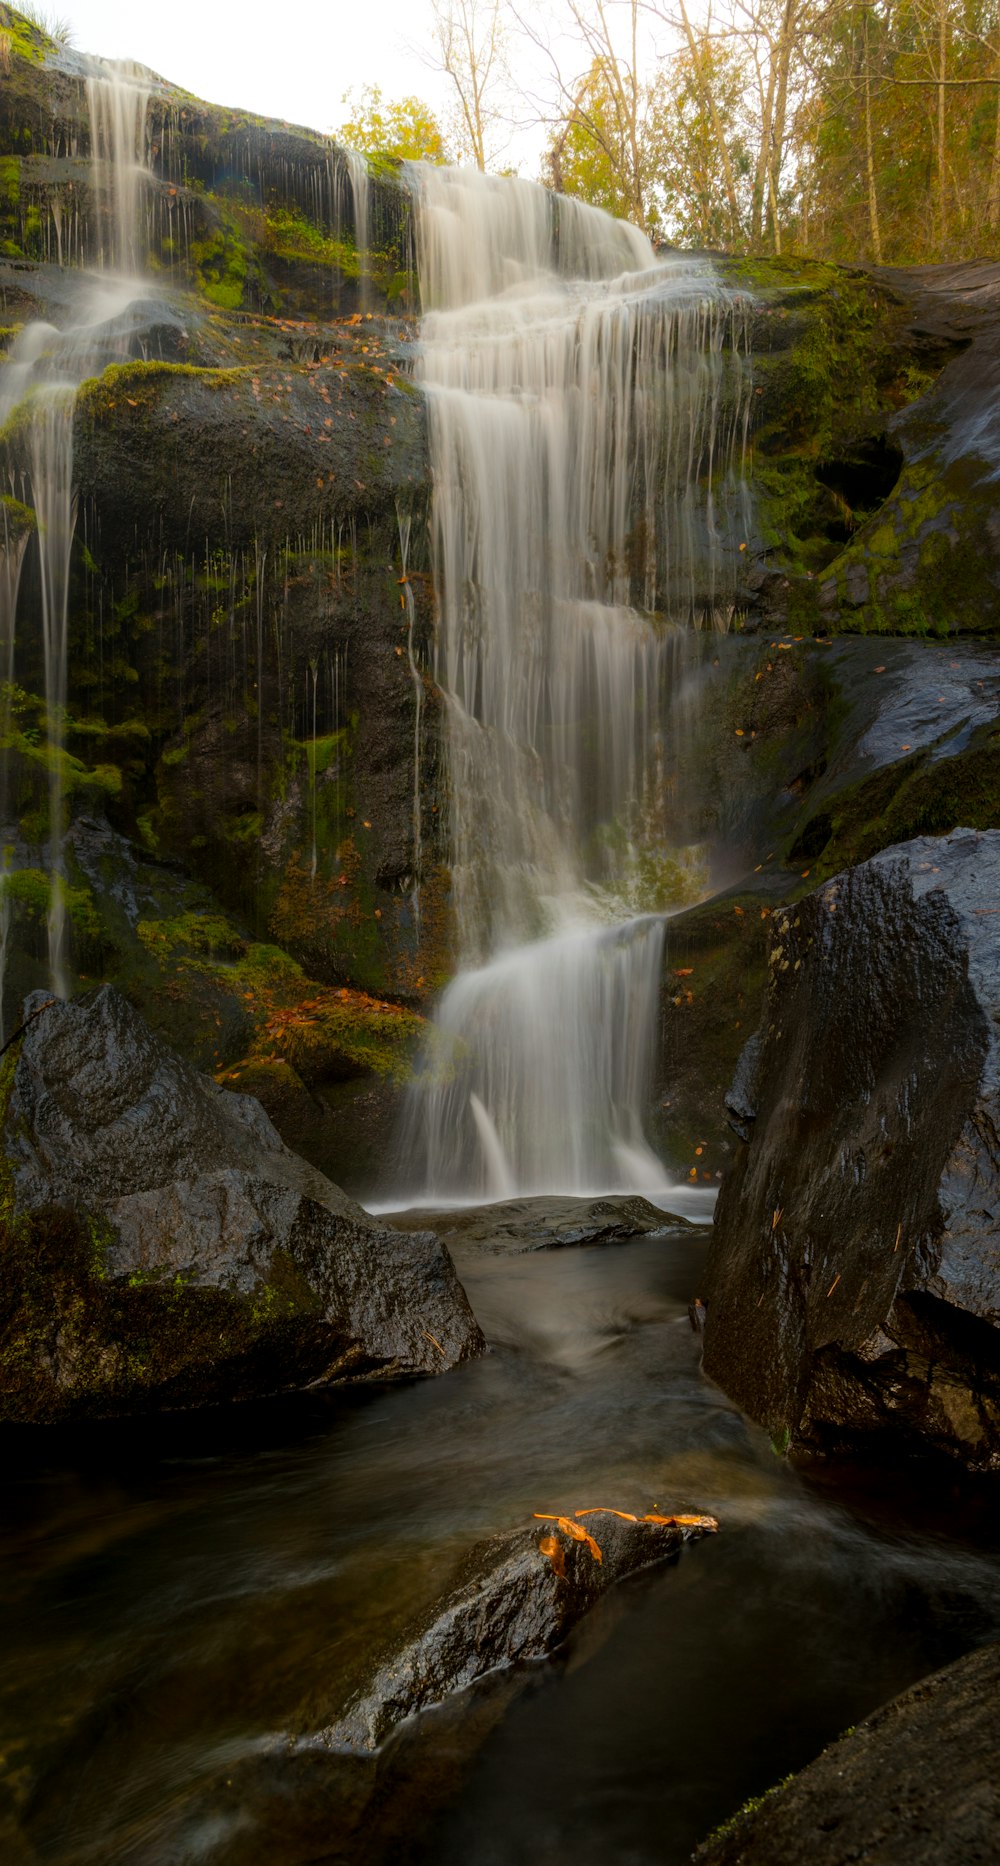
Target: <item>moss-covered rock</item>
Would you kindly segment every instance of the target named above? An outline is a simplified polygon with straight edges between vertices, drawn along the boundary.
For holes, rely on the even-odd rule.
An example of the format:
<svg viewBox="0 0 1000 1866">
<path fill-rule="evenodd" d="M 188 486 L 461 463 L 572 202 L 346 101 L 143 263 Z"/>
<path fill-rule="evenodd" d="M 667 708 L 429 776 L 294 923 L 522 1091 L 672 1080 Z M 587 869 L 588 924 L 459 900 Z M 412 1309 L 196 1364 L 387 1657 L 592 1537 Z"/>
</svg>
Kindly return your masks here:
<svg viewBox="0 0 1000 1866">
<path fill-rule="evenodd" d="M 0 1080 L 0 1419 L 35 1424 L 237 1399 L 366 1376 L 440 1371 L 484 1347 L 446 1251 L 429 1232 L 410 1238 L 375 1226 L 338 1188 L 283 1147 L 259 1104 L 200 1077 L 152 1033 L 119 993 L 106 986 L 69 1004 L 40 1000 L 4 1057 Z"/>
<path fill-rule="evenodd" d="M 995 632 L 1000 623 L 1000 538 L 992 487 L 1000 446 L 991 412 L 1000 378 L 1000 268 L 995 265 L 857 271 L 793 260 L 728 263 L 730 275 L 756 293 L 753 333 L 754 373 L 753 468 L 761 533 L 746 587 L 751 617 L 779 627 L 925 635 Z"/>
</svg>

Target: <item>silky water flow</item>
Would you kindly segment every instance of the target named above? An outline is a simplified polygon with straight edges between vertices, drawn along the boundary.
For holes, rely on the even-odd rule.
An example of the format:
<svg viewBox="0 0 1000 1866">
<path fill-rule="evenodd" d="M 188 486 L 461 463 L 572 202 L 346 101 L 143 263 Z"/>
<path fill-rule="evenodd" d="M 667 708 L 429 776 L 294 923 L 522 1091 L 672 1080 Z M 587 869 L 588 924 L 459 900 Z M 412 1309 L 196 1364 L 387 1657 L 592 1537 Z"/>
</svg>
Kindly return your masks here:
<svg viewBox="0 0 1000 1866">
<path fill-rule="evenodd" d="M 636 228 L 532 184 L 416 165 L 410 170 L 423 315 L 418 373 L 427 400 L 433 480 L 432 555 L 439 610 L 435 674 L 445 698 L 451 876 L 460 970 L 439 1004 L 405 1113 L 404 1156 L 419 1163 L 415 1196 L 435 1202 L 533 1193 L 655 1189 L 666 1179 L 644 1132 L 655 1047 L 665 908 L 683 887 L 685 851 L 671 851 L 664 770 L 671 715 L 693 626 L 727 627 L 734 603 L 739 541 L 749 534 L 743 465 L 750 391 L 744 302 L 725 288 L 705 261 L 658 257 Z"/>
</svg>

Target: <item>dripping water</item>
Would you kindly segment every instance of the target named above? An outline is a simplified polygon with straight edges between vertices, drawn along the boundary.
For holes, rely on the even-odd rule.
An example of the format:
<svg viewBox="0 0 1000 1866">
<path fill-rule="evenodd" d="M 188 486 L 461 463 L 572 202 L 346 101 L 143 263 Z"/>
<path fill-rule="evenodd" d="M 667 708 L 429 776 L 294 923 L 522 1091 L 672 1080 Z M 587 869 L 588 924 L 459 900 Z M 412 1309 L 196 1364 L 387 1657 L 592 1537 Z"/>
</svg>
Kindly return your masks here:
<svg viewBox="0 0 1000 1866">
<path fill-rule="evenodd" d="M 422 865 L 421 780 L 422 716 L 423 684 L 415 653 L 415 605 L 409 573 L 409 556 L 411 536 L 411 514 L 404 515 L 397 501 L 397 520 L 400 550 L 401 582 L 407 625 L 407 655 L 414 695 L 412 832 L 413 887 L 411 896 L 416 942 L 420 941 L 420 884 Z"/>
</svg>

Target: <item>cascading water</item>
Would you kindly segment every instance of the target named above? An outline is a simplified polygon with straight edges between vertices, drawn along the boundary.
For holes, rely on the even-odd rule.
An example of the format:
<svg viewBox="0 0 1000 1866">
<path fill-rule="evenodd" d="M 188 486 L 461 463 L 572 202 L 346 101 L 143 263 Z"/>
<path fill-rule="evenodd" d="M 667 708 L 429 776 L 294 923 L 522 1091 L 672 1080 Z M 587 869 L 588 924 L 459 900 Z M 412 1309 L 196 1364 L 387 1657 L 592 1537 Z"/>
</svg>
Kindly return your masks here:
<svg viewBox="0 0 1000 1866">
<path fill-rule="evenodd" d="M 436 674 L 446 698 L 453 897 L 461 971 L 444 995 L 407 1112 L 407 1144 L 423 1163 L 426 1197 L 648 1187 L 664 1178 L 644 1136 L 663 942 L 663 919 L 638 910 L 661 905 L 667 830 L 662 772 L 664 725 L 691 622 L 725 626 L 733 609 L 738 548 L 749 522 L 741 465 L 750 398 L 741 306 L 702 262 L 657 259 L 642 233 L 595 210 L 531 185 L 420 167 L 411 170 L 424 321 L 418 374 L 427 396 L 433 476 L 432 547 L 439 607 Z"/>
<path fill-rule="evenodd" d="M 360 307 L 364 310 L 368 297 L 369 238 L 369 204 L 370 178 L 367 157 L 356 149 L 344 148 L 343 155 L 347 167 L 352 195 L 355 241 L 359 272 L 358 299 Z"/>
<path fill-rule="evenodd" d="M 36 525 L 41 633 L 44 665 L 49 789 L 49 875 L 48 950 L 52 989 L 62 997 L 66 992 L 64 877 L 63 873 L 64 735 L 67 688 L 67 641 L 70 564 L 76 518 L 73 478 L 73 422 L 76 394 L 83 381 L 129 350 L 129 330 L 124 315 L 137 294 L 136 274 L 141 250 L 140 226 L 149 82 L 142 67 L 93 61 L 87 80 L 95 194 L 100 206 L 100 258 L 109 275 L 86 281 L 75 322 L 60 330 L 45 322 L 32 323 L 18 336 L 0 382 L 0 429 L 16 411 L 23 416 L 23 467 L 12 474 L 11 490 L 34 506 Z M 9 661 L 8 691 L 14 672 L 17 585 L 0 591 L 7 613 L 0 613 Z M 0 877 L 0 929 L 10 928 L 6 853 Z M 7 939 L 0 936 L 0 1006 L 2 998 Z"/>
</svg>

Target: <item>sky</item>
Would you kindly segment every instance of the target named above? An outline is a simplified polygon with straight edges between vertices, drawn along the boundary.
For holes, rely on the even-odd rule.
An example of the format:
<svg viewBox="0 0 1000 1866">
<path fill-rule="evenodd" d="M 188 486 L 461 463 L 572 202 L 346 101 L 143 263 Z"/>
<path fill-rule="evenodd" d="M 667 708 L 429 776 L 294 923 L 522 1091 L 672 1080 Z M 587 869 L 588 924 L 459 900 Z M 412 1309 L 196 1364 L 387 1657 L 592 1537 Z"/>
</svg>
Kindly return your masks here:
<svg viewBox="0 0 1000 1866">
<path fill-rule="evenodd" d="M 422 63 L 417 48 L 430 42 L 430 12 L 425 0 L 272 0 L 172 0 L 167 5 L 128 6 L 121 0 L 42 0 L 40 11 L 67 22 L 75 49 L 107 57 L 134 59 L 205 100 L 329 132 L 351 112 L 341 104 L 344 92 L 377 82 L 387 100 L 414 92 L 444 116 L 450 106 L 444 79 Z"/>
</svg>

